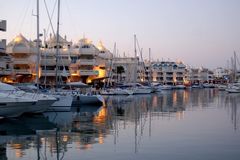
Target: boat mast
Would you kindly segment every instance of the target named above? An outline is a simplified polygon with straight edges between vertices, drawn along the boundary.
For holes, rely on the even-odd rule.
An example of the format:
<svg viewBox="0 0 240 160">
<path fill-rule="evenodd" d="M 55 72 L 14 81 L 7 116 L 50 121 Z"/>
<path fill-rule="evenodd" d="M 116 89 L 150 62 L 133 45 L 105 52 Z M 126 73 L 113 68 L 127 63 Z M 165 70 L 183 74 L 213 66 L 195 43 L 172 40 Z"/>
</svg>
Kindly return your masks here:
<svg viewBox="0 0 240 160">
<path fill-rule="evenodd" d="M 58 87 L 58 79 L 59 81 L 58 73 L 59 65 L 58 67 L 59 61 L 58 63 L 59 59 L 59 46 L 60 48 L 59 43 L 59 24 L 60 10 L 60 0 L 58 0 L 58 9 L 57 22 L 57 26 L 56 41 L 56 70 L 55 74 L 56 78 L 55 83 L 56 87 L 55 89 L 59 88 Z"/>
<path fill-rule="evenodd" d="M 151 61 L 151 48 L 149 48 L 149 71 L 150 69 L 149 76 L 149 80 L 151 86 L 152 80 L 152 68 L 151 64 L 152 66 Z"/>
<path fill-rule="evenodd" d="M 138 65 L 137 61 L 138 63 L 137 59 L 137 55 L 136 42 L 136 34 L 134 34 L 134 52 L 135 56 L 134 57 L 135 61 L 134 59 L 135 63 L 134 66 L 135 64 L 134 69 L 134 83 L 138 82 L 137 81 L 137 65 Z"/>
<path fill-rule="evenodd" d="M 37 0 L 37 16 L 36 14 L 37 20 L 37 44 L 36 42 L 37 48 L 37 56 L 36 71 L 36 80 L 38 90 L 39 88 L 39 69 L 40 55 L 40 45 L 39 30 L 39 0 Z"/>
<path fill-rule="evenodd" d="M 234 51 L 233 65 L 233 73 L 234 71 L 233 78 L 233 82 L 237 81 L 236 80 L 237 67 L 236 64 L 237 57 L 236 56 L 236 52 Z"/>
</svg>

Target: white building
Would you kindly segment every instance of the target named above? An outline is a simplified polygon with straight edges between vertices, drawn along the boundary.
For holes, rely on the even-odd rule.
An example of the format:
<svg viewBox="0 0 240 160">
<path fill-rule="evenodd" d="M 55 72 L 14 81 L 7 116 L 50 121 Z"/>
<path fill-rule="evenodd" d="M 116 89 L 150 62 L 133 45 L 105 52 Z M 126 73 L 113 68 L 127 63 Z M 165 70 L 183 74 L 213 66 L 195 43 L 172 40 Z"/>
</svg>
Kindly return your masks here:
<svg viewBox="0 0 240 160">
<path fill-rule="evenodd" d="M 21 34 L 20 34 L 14 38 L 7 46 L 7 50 L 6 50 L 9 55 L 11 55 L 11 59 L 13 63 L 13 70 L 12 75 L 14 79 L 18 82 L 27 82 L 32 81 L 35 79 L 36 73 L 36 48 L 34 42 L 30 41 L 29 41 Z"/>
<path fill-rule="evenodd" d="M 6 39 L 0 39 L 0 80 L 4 82 L 9 82 L 7 78 L 7 76 L 11 74 L 12 70 L 12 64 L 11 57 L 7 54 L 6 53 Z M 4 20 L 0 20 L 0 31 L 1 31 L 5 32 L 6 30 L 6 21 Z"/>
<path fill-rule="evenodd" d="M 222 78 L 229 75 L 229 71 L 226 69 L 219 67 L 215 69 L 214 70 L 214 77 L 218 78 Z"/>
<path fill-rule="evenodd" d="M 163 61 L 161 62 L 152 62 L 152 80 L 153 82 L 157 82 L 162 84 L 175 85 L 184 84 L 184 80 L 186 71 L 186 66 L 181 62 L 167 62 Z"/>
</svg>

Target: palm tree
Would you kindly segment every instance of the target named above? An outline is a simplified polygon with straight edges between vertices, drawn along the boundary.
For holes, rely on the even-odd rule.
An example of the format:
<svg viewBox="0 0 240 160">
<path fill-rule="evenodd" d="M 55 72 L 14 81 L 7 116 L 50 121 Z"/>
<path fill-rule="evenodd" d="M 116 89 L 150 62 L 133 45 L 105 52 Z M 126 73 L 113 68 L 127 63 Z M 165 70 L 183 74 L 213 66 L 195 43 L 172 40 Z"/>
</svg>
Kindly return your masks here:
<svg viewBox="0 0 240 160">
<path fill-rule="evenodd" d="M 117 75 L 120 75 L 120 83 L 122 80 L 122 73 L 126 72 L 125 71 L 123 66 L 117 66 L 116 68 L 117 76 L 117 80 L 119 76 Z"/>
</svg>

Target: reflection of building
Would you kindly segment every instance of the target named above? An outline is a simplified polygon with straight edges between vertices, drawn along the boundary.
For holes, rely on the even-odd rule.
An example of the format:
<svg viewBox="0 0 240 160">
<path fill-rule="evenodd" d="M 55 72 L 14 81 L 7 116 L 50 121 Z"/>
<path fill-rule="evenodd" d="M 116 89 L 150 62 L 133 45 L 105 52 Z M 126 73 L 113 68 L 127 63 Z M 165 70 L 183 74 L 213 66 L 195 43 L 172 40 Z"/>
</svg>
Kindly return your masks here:
<svg viewBox="0 0 240 160">
<path fill-rule="evenodd" d="M 6 144 L 0 144 L 0 159 L 3 160 L 7 160 L 8 159 L 7 157 L 7 153 L 6 150 L 7 152 L 6 148 Z"/>
</svg>

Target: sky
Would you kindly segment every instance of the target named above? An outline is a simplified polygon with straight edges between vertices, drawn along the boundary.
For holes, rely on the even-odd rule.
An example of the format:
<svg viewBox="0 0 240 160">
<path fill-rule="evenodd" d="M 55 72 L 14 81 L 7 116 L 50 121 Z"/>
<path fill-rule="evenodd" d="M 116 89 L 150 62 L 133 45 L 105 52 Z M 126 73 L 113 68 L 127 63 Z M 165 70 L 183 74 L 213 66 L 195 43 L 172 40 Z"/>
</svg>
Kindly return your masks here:
<svg viewBox="0 0 240 160">
<path fill-rule="evenodd" d="M 149 59 L 149 48 L 151 48 L 151 60 L 160 60 L 183 61 L 184 63 L 193 67 L 206 67 L 210 68 L 223 67 L 228 67 L 230 60 L 234 50 L 240 58 L 240 0 L 61 0 L 60 17 L 60 33 L 62 36 L 66 35 L 68 40 L 75 42 L 84 37 L 89 38 L 95 45 L 101 40 L 106 47 L 112 52 L 115 42 L 116 42 L 119 55 L 134 56 L 134 34 L 136 34 L 139 45 L 143 50 L 143 55 L 144 59 Z M 28 39 L 35 39 L 36 35 L 36 17 L 32 15 L 36 14 L 36 0 L 1 0 L 0 13 L 0 19 L 7 20 L 7 33 L 0 33 L 0 38 L 5 39 L 9 42 L 17 35 L 21 33 Z M 43 34 L 44 29 L 48 31 L 48 38 L 51 31 L 49 25 L 49 21 L 44 3 L 44 0 L 40 0 L 40 30 Z M 57 8 L 53 9 L 57 0 L 45 0 L 50 16 L 54 10 L 52 21 L 54 29 L 56 31 Z"/>
</svg>

